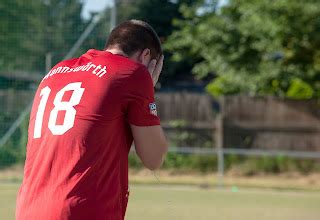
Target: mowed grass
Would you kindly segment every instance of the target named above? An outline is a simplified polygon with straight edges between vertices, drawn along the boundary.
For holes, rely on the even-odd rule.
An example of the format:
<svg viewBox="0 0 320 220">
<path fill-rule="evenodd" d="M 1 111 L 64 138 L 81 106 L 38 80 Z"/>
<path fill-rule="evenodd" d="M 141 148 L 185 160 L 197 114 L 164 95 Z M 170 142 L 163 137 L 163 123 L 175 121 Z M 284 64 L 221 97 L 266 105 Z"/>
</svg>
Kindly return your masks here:
<svg viewBox="0 0 320 220">
<path fill-rule="evenodd" d="M 0 219 L 3 220 L 7 220 L 14 219 L 15 205 L 16 196 L 18 188 L 19 188 L 20 184 L 14 183 L 0 183 Z"/>
<path fill-rule="evenodd" d="M 229 189 L 210 190 L 193 187 L 167 186 L 158 186 L 132 185 L 126 220 L 181 220 L 214 220 L 212 219 L 225 220 L 301 220 L 307 219 L 310 220 L 320 220 L 320 192 L 296 192 L 264 190 L 255 190 L 241 189 L 237 192 L 233 192 Z M 7 220 L 14 219 L 15 201 L 16 193 L 19 187 L 19 183 L 0 183 L 0 220 Z"/>
</svg>

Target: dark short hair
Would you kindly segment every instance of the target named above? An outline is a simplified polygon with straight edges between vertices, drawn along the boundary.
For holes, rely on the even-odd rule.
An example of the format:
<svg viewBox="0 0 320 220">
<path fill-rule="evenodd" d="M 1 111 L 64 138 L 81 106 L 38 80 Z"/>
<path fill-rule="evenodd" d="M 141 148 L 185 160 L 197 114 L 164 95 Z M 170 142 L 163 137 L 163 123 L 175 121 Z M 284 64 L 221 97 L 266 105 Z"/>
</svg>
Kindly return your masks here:
<svg viewBox="0 0 320 220">
<path fill-rule="evenodd" d="M 148 48 L 151 52 L 151 57 L 154 59 L 159 57 L 162 53 L 161 43 L 159 38 L 157 34 L 153 28 L 147 23 L 143 21 L 139 20 L 130 20 L 122 23 L 115 27 L 112 31 L 105 45 L 105 49 L 115 46 L 119 47 L 123 52 L 129 56 L 133 55 L 136 52 Z"/>
</svg>

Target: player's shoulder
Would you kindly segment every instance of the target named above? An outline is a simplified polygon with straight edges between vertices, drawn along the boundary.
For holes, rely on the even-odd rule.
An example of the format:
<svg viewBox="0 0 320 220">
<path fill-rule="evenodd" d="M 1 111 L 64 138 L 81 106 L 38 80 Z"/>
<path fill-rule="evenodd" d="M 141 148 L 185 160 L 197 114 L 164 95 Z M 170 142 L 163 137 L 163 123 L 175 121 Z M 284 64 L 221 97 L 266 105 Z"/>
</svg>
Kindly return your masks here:
<svg viewBox="0 0 320 220">
<path fill-rule="evenodd" d="M 112 69 L 114 73 L 115 72 L 122 73 L 130 77 L 134 77 L 143 76 L 149 75 L 148 72 L 147 68 L 142 64 L 126 57 L 121 55 L 114 54 L 107 52 L 107 56 L 105 57 L 108 58 L 100 61 L 106 64 L 105 65 Z"/>
<path fill-rule="evenodd" d="M 129 77 L 129 84 L 136 87 L 148 87 L 153 88 L 153 84 L 151 75 L 148 70 L 144 65 L 140 64 L 138 65 L 137 65 L 135 70 L 131 72 L 130 76 Z"/>
<path fill-rule="evenodd" d="M 119 54 L 114 54 L 108 51 L 104 50 L 89 49 L 86 53 L 80 57 L 89 58 L 91 62 L 92 62 L 111 67 L 116 70 L 130 70 L 134 72 L 143 69 L 143 65 L 127 57 Z"/>
<path fill-rule="evenodd" d="M 54 65 L 51 69 L 52 70 L 53 70 L 60 67 L 69 66 L 71 67 L 75 65 L 77 62 L 79 58 L 73 58 L 69 59 L 63 60 Z"/>
<path fill-rule="evenodd" d="M 109 58 L 110 59 L 105 59 L 106 64 L 112 64 L 118 68 L 121 69 L 127 69 L 132 71 L 136 71 L 142 67 L 143 67 L 143 65 L 127 57 L 121 55 L 115 54 L 109 53 L 111 52 L 106 52 L 107 54 L 107 58 Z"/>
<path fill-rule="evenodd" d="M 151 77 L 149 76 L 151 76 L 146 66 L 142 65 L 143 64 L 138 64 L 135 69 L 132 73 L 133 77 L 138 77 L 138 78 L 142 77 L 143 78 L 148 78 L 146 79 L 150 78 L 151 80 Z"/>
</svg>

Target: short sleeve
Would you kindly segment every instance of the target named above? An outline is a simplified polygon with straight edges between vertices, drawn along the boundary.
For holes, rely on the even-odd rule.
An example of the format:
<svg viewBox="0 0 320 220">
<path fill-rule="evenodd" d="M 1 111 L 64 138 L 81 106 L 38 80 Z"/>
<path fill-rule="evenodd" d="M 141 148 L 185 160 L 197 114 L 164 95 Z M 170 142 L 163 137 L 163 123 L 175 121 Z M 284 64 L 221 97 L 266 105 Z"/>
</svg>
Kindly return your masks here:
<svg viewBox="0 0 320 220">
<path fill-rule="evenodd" d="M 152 80 L 150 75 L 147 69 L 143 65 L 130 75 L 130 80 L 127 81 L 127 85 L 125 85 L 126 89 L 126 99 L 127 107 L 126 105 L 127 113 L 127 119 L 128 123 L 138 126 L 147 126 L 160 125 L 160 120 L 157 114 L 157 109 L 156 104 L 154 98 L 154 89 Z"/>
</svg>

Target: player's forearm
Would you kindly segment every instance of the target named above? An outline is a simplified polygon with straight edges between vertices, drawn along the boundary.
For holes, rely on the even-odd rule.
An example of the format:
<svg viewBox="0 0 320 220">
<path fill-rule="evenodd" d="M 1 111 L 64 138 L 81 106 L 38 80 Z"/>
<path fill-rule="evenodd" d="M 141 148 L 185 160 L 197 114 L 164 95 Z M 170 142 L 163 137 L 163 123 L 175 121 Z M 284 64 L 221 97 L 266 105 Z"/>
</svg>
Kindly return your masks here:
<svg viewBox="0 0 320 220">
<path fill-rule="evenodd" d="M 158 139 L 158 143 L 156 144 L 154 144 L 153 149 L 154 153 L 152 152 L 149 154 L 154 154 L 153 158 L 152 159 L 152 163 L 151 161 L 148 168 L 151 170 L 154 170 L 159 169 L 162 165 L 165 159 L 168 149 L 168 143 L 165 136 L 162 127 L 159 135 L 162 136 Z"/>
<path fill-rule="evenodd" d="M 136 152 L 146 168 L 153 170 L 160 168 L 164 160 L 166 154 L 168 150 L 168 144 L 166 138 L 162 129 L 160 125 L 154 126 L 150 126 L 142 127 L 131 125 L 131 127 L 134 139 Z"/>
</svg>

